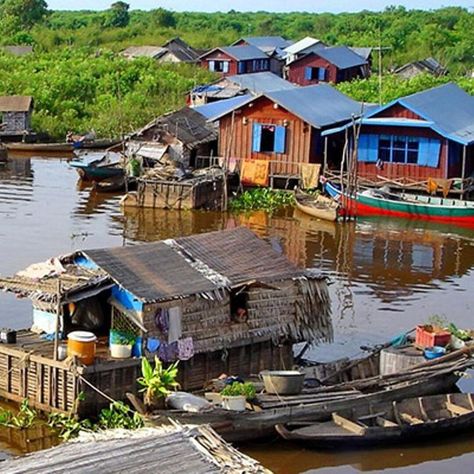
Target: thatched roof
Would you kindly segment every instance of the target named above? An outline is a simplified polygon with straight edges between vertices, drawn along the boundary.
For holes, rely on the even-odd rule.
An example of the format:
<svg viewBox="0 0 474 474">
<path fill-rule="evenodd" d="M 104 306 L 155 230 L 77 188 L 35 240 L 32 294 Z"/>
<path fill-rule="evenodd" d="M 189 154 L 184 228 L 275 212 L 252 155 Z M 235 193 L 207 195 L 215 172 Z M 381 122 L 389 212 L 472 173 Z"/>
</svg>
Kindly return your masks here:
<svg viewBox="0 0 474 474">
<path fill-rule="evenodd" d="M 166 114 L 155 119 L 144 127 L 133 134 L 132 137 L 137 138 L 151 139 L 154 136 L 161 133 L 167 133 L 175 137 L 185 145 L 191 148 L 199 145 L 203 143 L 208 143 L 217 140 L 217 133 L 213 126 L 209 124 L 206 117 L 189 107 L 185 107 L 177 111 Z"/>
<path fill-rule="evenodd" d="M 30 96 L 0 96 L 0 112 L 28 112 L 33 104 L 33 98 Z"/>
<path fill-rule="evenodd" d="M 254 280 L 263 281 L 281 280 L 303 276 L 305 272 L 292 264 L 287 258 L 276 253 L 271 245 L 259 238 L 247 228 L 242 228 L 206 233 L 172 240 L 142 245 L 83 251 L 82 254 L 91 260 L 121 286 L 146 303 L 199 294 L 212 293 L 222 289 L 240 285 Z"/>
</svg>

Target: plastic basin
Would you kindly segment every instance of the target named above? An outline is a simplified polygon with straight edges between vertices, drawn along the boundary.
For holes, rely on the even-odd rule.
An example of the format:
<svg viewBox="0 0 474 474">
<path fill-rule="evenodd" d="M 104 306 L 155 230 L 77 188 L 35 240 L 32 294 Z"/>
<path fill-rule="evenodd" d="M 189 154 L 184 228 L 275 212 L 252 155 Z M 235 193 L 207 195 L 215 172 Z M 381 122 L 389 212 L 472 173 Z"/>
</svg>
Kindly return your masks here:
<svg viewBox="0 0 474 474">
<path fill-rule="evenodd" d="M 426 359 L 433 359 L 441 357 L 446 354 L 446 349 L 443 347 L 437 346 L 433 346 L 435 347 L 429 347 L 424 350 L 424 355 Z"/>
</svg>

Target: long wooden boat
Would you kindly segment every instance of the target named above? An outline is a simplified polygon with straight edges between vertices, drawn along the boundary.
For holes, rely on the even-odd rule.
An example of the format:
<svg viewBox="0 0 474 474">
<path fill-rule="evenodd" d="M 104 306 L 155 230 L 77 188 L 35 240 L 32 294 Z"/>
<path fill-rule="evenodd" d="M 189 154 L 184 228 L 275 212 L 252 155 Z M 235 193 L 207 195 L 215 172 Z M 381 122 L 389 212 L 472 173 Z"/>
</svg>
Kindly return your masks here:
<svg viewBox="0 0 474 474">
<path fill-rule="evenodd" d="M 325 189 L 329 195 L 340 202 L 344 212 L 356 216 L 365 216 L 382 215 L 425 220 L 430 220 L 465 225 L 474 227 L 474 202 L 456 199 L 436 197 L 424 195 L 396 194 L 376 189 L 368 189 L 353 195 L 342 194 L 340 188 L 329 182 L 325 182 Z"/>
<path fill-rule="evenodd" d="M 316 218 L 333 222 L 337 220 L 339 204 L 331 198 L 328 198 L 319 194 L 315 196 L 304 192 L 299 189 L 295 194 L 296 207 L 304 213 Z"/>
<path fill-rule="evenodd" d="M 349 410 L 334 412 L 329 420 L 317 423 L 285 425 L 281 424 L 276 425 L 276 431 L 285 439 L 299 442 L 310 447 L 336 448 L 402 442 L 429 437 L 446 435 L 474 428 L 474 398 L 472 394 L 451 393 L 447 394 L 405 399 L 400 401 L 373 403 L 362 404 Z"/>
<path fill-rule="evenodd" d="M 68 164 L 76 170 L 80 177 L 82 179 L 86 181 L 101 181 L 107 179 L 118 177 L 123 177 L 125 173 L 123 166 L 119 163 L 110 163 L 104 159 L 95 160 L 91 162 L 76 161 L 72 161 Z"/>
<path fill-rule="evenodd" d="M 120 144 L 120 140 L 100 139 L 95 140 L 72 142 L 31 143 L 17 142 L 4 144 L 8 150 L 17 153 L 31 154 L 36 153 L 41 153 L 46 155 L 63 153 L 70 154 L 77 149 L 104 149 L 113 147 Z"/>
<path fill-rule="evenodd" d="M 327 420 L 331 413 L 373 403 L 391 402 L 409 398 L 441 393 L 452 391 L 462 372 L 474 365 L 474 361 L 466 351 L 458 350 L 446 356 L 399 373 L 384 375 L 374 375 L 364 378 L 358 378 L 366 369 L 361 367 L 373 367 L 372 375 L 378 371 L 374 363 L 368 363 L 368 358 L 358 360 L 333 374 L 336 379 L 345 381 L 331 385 L 321 385 L 314 388 L 305 388 L 300 395 L 289 396 L 262 394 L 257 396 L 253 411 L 239 412 L 228 411 L 217 407 L 208 412 L 192 413 L 175 410 L 163 410 L 156 412 L 152 419 L 156 424 L 168 424 L 168 417 L 186 424 L 209 424 L 228 441 L 235 442 L 268 437 L 275 434 L 275 425 L 293 422 L 314 422 Z M 333 378 L 327 376 L 327 384 Z"/>
<path fill-rule="evenodd" d="M 128 177 L 123 174 L 104 179 L 100 181 L 94 181 L 93 188 L 99 192 L 104 193 L 113 193 L 125 191 L 127 189 L 131 191 L 137 189 L 137 183 L 135 177 Z"/>
</svg>

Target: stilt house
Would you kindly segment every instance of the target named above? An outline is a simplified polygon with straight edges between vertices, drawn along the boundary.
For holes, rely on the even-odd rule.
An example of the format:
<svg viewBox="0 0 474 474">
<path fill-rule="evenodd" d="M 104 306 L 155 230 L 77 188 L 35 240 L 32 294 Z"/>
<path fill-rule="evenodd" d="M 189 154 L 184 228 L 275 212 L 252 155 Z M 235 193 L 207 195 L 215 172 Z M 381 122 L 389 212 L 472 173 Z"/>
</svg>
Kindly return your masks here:
<svg viewBox="0 0 474 474">
<path fill-rule="evenodd" d="M 111 331 L 122 331 L 141 339 L 146 357 L 157 355 L 165 362 L 181 360 L 179 368 L 182 387 L 186 390 L 201 388 L 208 380 L 224 373 L 246 376 L 264 369 L 292 368 L 292 343 L 303 341 L 314 342 L 331 339 L 332 333 L 327 285 L 324 278 L 294 265 L 248 229 L 240 228 L 127 247 L 83 251 L 30 268 L 14 277 L 0 280 L 0 288 L 29 296 L 34 304 L 36 330 L 54 334 L 57 327 L 64 336 L 77 328 L 92 331 L 99 339 L 95 362 L 89 366 L 78 365 L 72 360 L 55 360 L 52 342 L 27 331 L 19 332 L 17 344 L 0 344 L 0 366 L 9 369 L 9 376 L 0 378 L 0 396 L 13 400 L 29 399 L 32 406 L 48 410 L 68 411 L 72 409 L 78 392 L 83 391 L 85 396 L 78 409 L 82 413 L 93 413 L 109 402 L 91 389 L 91 384 L 115 399 L 124 399 L 126 392 L 137 393 L 136 379 L 139 375 L 140 359 L 112 360 L 108 354 L 107 337 Z"/>
<path fill-rule="evenodd" d="M 474 98 L 454 83 L 450 83 L 395 100 L 369 113 L 362 120 L 358 148 L 358 176 L 374 182 L 384 181 L 389 184 L 427 187 L 427 180 L 444 180 L 447 186 L 454 185 L 474 174 Z M 344 129 L 324 132 L 329 135 L 343 135 Z M 461 187 L 456 191 L 462 191 Z"/>
<path fill-rule="evenodd" d="M 31 118 L 33 110 L 33 98 L 30 96 L 2 96 L 0 99 L 0 136 L 21 136 L 31 133 Z"/>
</svg>

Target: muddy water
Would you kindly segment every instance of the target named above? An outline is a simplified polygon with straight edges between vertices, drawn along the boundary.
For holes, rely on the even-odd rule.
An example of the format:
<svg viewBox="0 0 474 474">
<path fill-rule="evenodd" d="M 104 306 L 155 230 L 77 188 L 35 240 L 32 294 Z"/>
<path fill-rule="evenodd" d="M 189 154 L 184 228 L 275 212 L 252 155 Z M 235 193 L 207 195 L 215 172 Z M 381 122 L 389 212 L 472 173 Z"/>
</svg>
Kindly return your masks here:
<svg viewBox="0 0 474 474">
<path fill-rule="evenodd" d="M 90 188 L 79 189 L 76 174 L 63 160 L 39 159 L 13 159 L 6 169 L 0 169 L 0 275 L 9 275 L 32 263 L 77 249 L 129 244 L 245 225 L 264 237 L 270 237 L 280 242 L 290 259 L 296 263 L 319 269 L 330 278 L 335 332 L 333 345 L 326 344 L 312 350 L 311 355 L 319 360 L 328 360 L 344 355 L 360 355 L 360 345 L 374 344 L 385 341 L 435 314 L 452 321 L 459 326 L 474 326 L 472 293 L 474 289 L 474 232 L 444 225 L 416 223 L 402 220 L 374 219 L 339 225 L 312 220 L 290 209 L 273 216 L 260 212 L 245 216 L 228 216 L 216 213 L 198 212 L 171 212 L 156 210 L 134 210 L 121 213 L 118 203 L 120 196 L 93 193 Z M 408 472 L 426 472 L 427 466 L 437 471 L 449 467 L 460 472 L 472 472 L 465 467 L 474 464 L 474 437 L 462 437 L 448 442 L 371 452 L 361 451 L 345 453 L 313 453 L 278 444 L 252 446 L 248 452 L 277 472 L 301 472 L 312 469 L 320 469 L 325 472 L 377 471 L 387 467 Z M 31 317 L 31 304 L 26 300 L 19 300 L 10 295 L 0 294 L 0 326 L 27 327 Z"/>
</svg>

